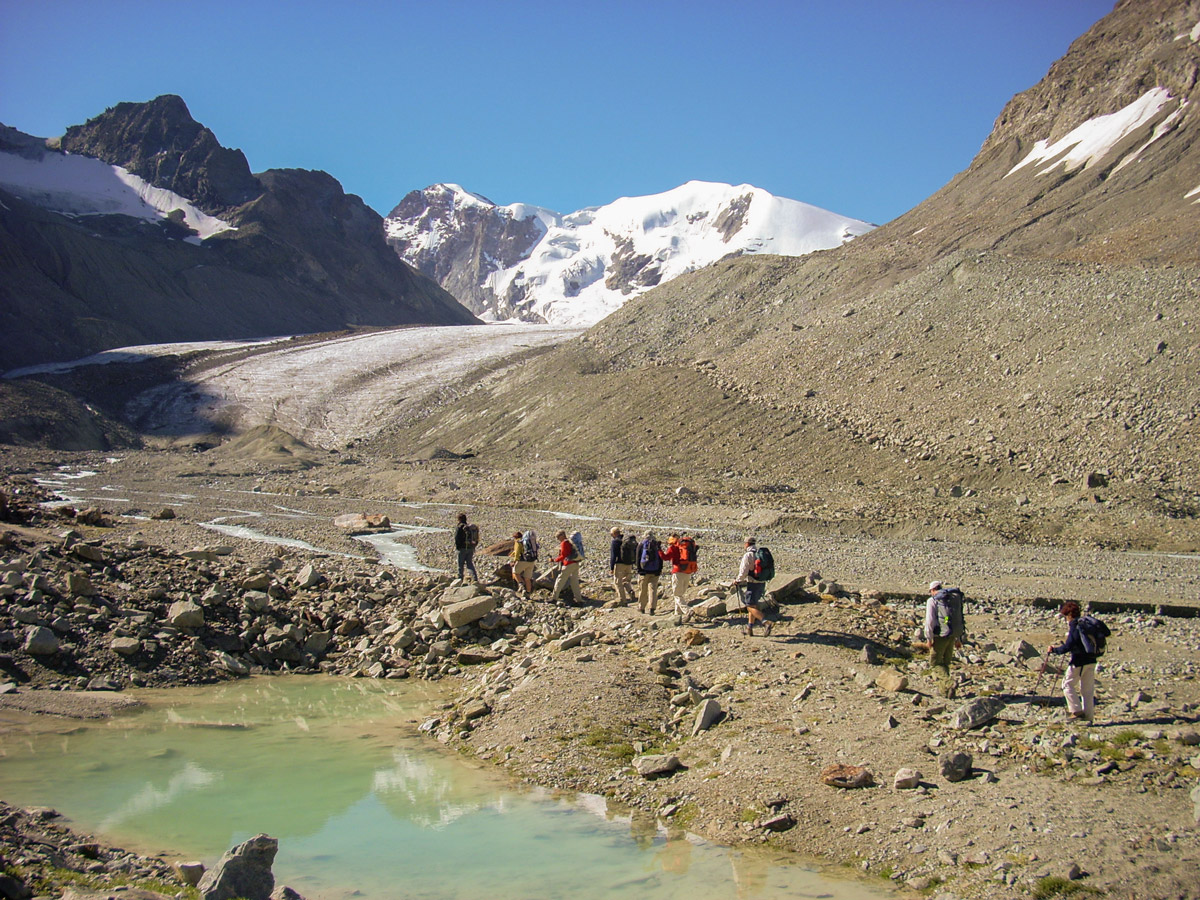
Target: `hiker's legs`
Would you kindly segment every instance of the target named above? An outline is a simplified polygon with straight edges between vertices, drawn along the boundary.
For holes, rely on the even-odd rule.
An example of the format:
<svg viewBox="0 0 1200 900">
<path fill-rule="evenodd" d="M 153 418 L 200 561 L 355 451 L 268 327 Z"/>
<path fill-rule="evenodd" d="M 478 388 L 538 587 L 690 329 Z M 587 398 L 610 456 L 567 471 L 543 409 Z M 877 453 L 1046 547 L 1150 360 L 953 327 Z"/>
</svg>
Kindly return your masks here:
<svg viewBox="0 0 1200 900">
<path fill-rule="evenodd" d="M 1095 664 L 1090 664 L 1081 667 L 1069 666 L 1064 675 L 1062 686 L 1069 714 L 1080 715 L 1089 720 L 1094 716 Z"/>
<path fill-rule="evenodd" d="M 765 622 L 765 617 L 759 605 L 765 593 L 766 584 L 750 582 L 742 587 L 745 593 L 743 601 L 747 609 L 748 625 L 752 626 L 757 623 Z"/>
<path fill-rule="evenodd" d="M 468 551 L 464 550 L 457 550 L 457 556 L 458 578 L 461 582 L 464 577 L 464 569 L 467 565 L 471 565 L 473 571 L 473 563 L 470 562 Z"/>
<path fill-rule="evenodd" d="M 687 591 L 690 585 L 692 574 L 685 572 L 675 572 L 673 576 L 672 588 L 674 607 L 674 611 L 681 616 L 687 615 L 689 611 L 685 600 Z"/>
<path fill-rule="evenodd" d="M 532 594 L 533 590 L 532 577 L 534 569 L 534 563 L 531 561 L 519 561 L 514 566 L 514 577 L 519 587 L 524 589 L 527 593 Z"/>
<path fill-rule="evenodd" d="M 1082 672 L 1084 667 L 1068 666 L 1063 676 L 1062 689 L 1066 702 L 1068 713 L 1072 715 L 1082 715 L 1084 711 L 1084 701 L 1082 695 Z"/>
<path fill-rule="evenodd" d="M 622 603 L 632 601 L 634 595 L 631 582 L 632 572 L 632 565 L 628 564 L 618 563 L 613 566 L 613 584 L 618 596 L 618 600 Z"/>
<path fill-rule="evenodd" d="M 945 637 L 934 637 L 931 642 L 930 659 L 931 667 L 939 669 L 945 678 L 949 678 L 951 664 L 953 660 L 955 639 L 951 636 Z"/>
<path fill-rule="evenodd" d="M 1095 664 L 1090 664 L 1083 667 L 1080 676 L 1080 684 L 1083 703 L 1083 710 L 1086 720 L 1091 721 L 1094 716 L 1094 708 L 1095 676 L 1096 668 Z"/>
<path fill-rule="evenodd" d="M 651 613 L 655 612 L 658 596 L 658 587 L 660 575 L 656 574 L 642 574 L 639 581 L 639 609 L 643 612 L 647 612 L 647 604 Z"/>
<path fill-rule="evenodd" d="M 572 592 L 573 602 L 577 604 L 582 603 L 583 599 L 579 574 L 580 566 L 576 563 L 566 567 L 569 586 Z"/>
<path fill-rule="evenodd" d="M 463 550 L 465 567 L 469 570 L 474 581 L 478 583 L 479 579 L 473 560 L 474 549 L 469 549 L 464 551 Z"/>
<path fill-rule="evenodd" d="M 552 602 L 557 601 L 564 587 L 568 585 L 569 580 L 568 567 L 561 567 L 555 580 L 550 599 Z"/>
</svg>

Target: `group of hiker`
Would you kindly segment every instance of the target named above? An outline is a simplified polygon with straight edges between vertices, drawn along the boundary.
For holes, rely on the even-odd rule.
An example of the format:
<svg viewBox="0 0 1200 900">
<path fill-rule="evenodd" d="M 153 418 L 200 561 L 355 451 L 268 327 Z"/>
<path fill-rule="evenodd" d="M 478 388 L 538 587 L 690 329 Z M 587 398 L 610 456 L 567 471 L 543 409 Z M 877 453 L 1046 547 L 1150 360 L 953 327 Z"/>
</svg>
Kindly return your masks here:
<svg viewBox="0 0 1200 900">
<path fill-rule="evenodd" d="M 1112 633 L 1105 623 L 1093 615 L 1083 615 L 1079 603 L 1067 600 L 1061 607 L 1057 615 L 1066 620 L 1068 628 L 1065 641 L 1047 646 L 1040 675 L 1045 673 L 1050 655 L 1070 655 L 1063 674 L 1062 689 L 1070 719 L 1091 722 L 1094 717 L 1096 664 L 1105 651 L 1106 639 Z M 936 580 L 930 583 L 924 626 L 924 632 L 928 646 L 930 666 L 941 673 L 941 691 L 948 697 L 954 696 L 954 682 L 949 673 L 955 648 L 961 646 L 966 633 L 962 591 Z"/>
<path fill-rule="evenodd" d="M 664 547 L 652 530 L 640 536 L 614 525 L 610 530 L 609 572 L 619 601 L 623 606 L 637 600 L 639 612 L 655 616 L 660 595 L 660 579 L 670 565 L 672 608 L 678 625 L 692 619 L 686 596 L 698 567 L 696 541 L 691 534 L 671 532 Z M 1058 613 L 1069 624 L 1065 641 L 1048 647 L 1045 655 L 1070 655 L 1061 685 L 1070 718 L 1091 722 L 1094 716 L 1095 674 L 1097 659 L 1103 652 L 1109 628 L 1095 616 L 1083 616 L 1078 602 L 1067 601 Z M 940 676 L 940 690 L 948 697 L 954 696 L 955 684 L 950 671 L 956 647 L 961 647 L 966 634 L 963 591 L 936 580 L 930 582 L 923 629 L 931 666 Z M 772 553 L 752 536 L 747 536 L 737 575 L 729 586 L 736 589 L 747 612 L 746 635 L 753 635 L 756 625 L 769 637 L 772 625 L 761 608 L 766 589 L 775 573 Z M 555 535 L 557 554 L 550 559 L 558 568 L 549 600 L 556 603 L 567 589 L 575 603 L 581 602 L 580 564 L 585 557 L 582 535 L 559 530 Z M 519 592 L 533 596 L 535 567 L 541 551 L 535 531 L 513 532 L 511 552 L 507 553 Z M 459 513 L 455 536 L 459 580 L 467 573 L 478 583 L 473 557 L 479 542 L 479 529 Z"/>
<path fill-rule="evenodd" d="M 647 531 L 641 536 L 615 525 L 610 531 L 610 549 L 608 567 L 619 602 L 623 605 L 636 601 L 640 612 L 655 616 L 660 598 L 660 579 L 669 573 L 673 612 L 679 624 L 689 621 L 693 615 L 687 602 L 687 595 L 698 567 L 698 550 L 695 538 L 687 533 L 671 532 L 664 545 L 653 530 Z M 757 547 L 756 539 L 749 536 L 738 574 L 731 586 L 738 588 L 749 614 L 747 633 L 752 635 L 755 624 L 761 625 L 767 635 L 771 632 L 760 607 L 767 583 L 774 577 L 774 563 L 769 550 Z M 557 603 L 566 590 L 577 604 L 582 598 L 579 570 L 585 555 L 581 533 L 559 530 L 554 537 L 558 552 L 549 559 L 558 567 L 549 600 Z M 533 595 L 535 570 L 541 551 L 536 533 L 531 530 L 513 532 L 511 548 L 507 555 L 518 591 L 529 597 Z M 479 542 L 479 528 L 467 521 L 467 514 L 459 514 L 454 536 L 459 580 L 469 574 L 477 583 L 479 579 L 474 563 L 474 554 Z"/>
</svg>

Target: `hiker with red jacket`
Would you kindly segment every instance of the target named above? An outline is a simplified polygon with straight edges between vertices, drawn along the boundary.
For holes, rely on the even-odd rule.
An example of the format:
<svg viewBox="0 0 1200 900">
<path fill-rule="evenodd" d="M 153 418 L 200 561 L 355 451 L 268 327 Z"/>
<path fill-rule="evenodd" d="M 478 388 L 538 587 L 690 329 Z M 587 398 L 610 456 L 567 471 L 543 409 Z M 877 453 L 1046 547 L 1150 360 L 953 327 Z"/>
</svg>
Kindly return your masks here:
<svg viewBox="0 0 1200 900">
<path fill-rule="evenodd" d="M 576 547 L 565 531 L 559 530 L 554 537 L 560 542 L 559 554 L 551 560 L 560 565 L 560 570 L 555 582 L 550 599 L 551 602 L 557 602 L 564 587 L 569 587 L 575 604 L 581 603 L 582 597 L 579 572 L 580 568 L 580 556 Z"/>
<path fill-rule="evenodd" d="M 661 559 L 671 563 L 672 581 L 672 592 L 677 625 L 690 620 L 690 609 L 686 602 L 686 595 L 691 583 L 692 577 L 697 570 L 696 554 L 697 550 L 694 538 L 689 535 L 680 536 L 677 532 L 669 536 L 667 549 L 659 552 Z"/>
</svg>

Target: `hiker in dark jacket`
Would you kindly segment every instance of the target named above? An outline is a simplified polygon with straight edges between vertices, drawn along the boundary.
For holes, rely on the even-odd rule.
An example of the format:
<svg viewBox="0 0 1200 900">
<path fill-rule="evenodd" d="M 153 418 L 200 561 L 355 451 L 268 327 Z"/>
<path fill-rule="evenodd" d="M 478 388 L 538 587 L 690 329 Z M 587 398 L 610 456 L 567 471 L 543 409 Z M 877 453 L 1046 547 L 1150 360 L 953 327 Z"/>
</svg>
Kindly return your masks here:
<svg viewBox="0 0 1200 900">
<path fill-rule="evenodd" d="M 1050 646 L 1046 652 L 1061 655 L 1070 653 L 1069 665 L 1064 673 L 1062 687 L 1070 719 L 1090 721 L 1094 718 L 1094 700 L 1096 656 L 1088 652 L 1083 641 L 1079 624 L 1081 612 L 1078 602 L 1068 600 L 1060 609 L 1059 615 L 1068 621 L 1068 630 L 1065 642 Z"/>
<path fill-rule="evenodd" d="M 638 549 L 637 569 L 639 576 L 638 599 L 640 612 L 655 615 L 659 588 L 659 582 L 663 567 L 663 561 L 661 555 L 661 546 L 653 531 L 648 531 Z"/>
<path fill-rule="evenodd" d="M 623 561 L 622 546 L 625 540 L 622 530 L 618 527 L 613 527 L 610 532 L 611 537 L 609 566 L 619 603 L 623 605 L 633 600 L 634 594 L 632 586 L 632 580 L 633 564 Z"/>
<path fill-rule="evenodd" d="M 478 529 L 468 524 L 466 514 L 460 513 L 457 518 L 457 526 L 454 534 L 455 546 L 457 554 L 458 577 L 459 581 L 464 581 L 464 569 L 469 571 L 474 581 L 478 584 L 479 580 L 474 564 L 473 558 L 478 538 Z"/>
</svg>

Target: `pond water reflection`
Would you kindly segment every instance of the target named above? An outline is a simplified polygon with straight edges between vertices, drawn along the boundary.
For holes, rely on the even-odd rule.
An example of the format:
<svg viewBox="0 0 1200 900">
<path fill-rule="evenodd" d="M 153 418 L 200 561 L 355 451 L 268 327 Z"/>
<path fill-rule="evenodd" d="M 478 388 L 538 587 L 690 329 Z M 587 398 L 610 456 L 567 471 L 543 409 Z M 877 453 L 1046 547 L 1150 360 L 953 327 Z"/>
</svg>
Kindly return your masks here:
<svg viewBox="0 0 1200 900">
<path fill-rule="evenodd" d="M 214 863 L 226 849 L 262 831 L 280 839 L 274 870 L 278 883 L 290 885 L 312 900 L 340 898 L 558 898 L 673 898 L 826 897 L 853 900 L 884 896 L 856 882 L 832 880 L 774 854 L 731 850 L 663 829 L 653 816 L 616 809 L 594 796 L 561 797 L 520 788 L 492 769 L 479 767 L 436 747 L 415 726 L 441 699 L 426 685 L 304 676 L 249 679 L 210 687 L 138 692 L 146 705 L 108 720 L 85 722 L 39 719 L 0 732 L 0 796 L 12 804 L 56 806 L 78 827 L 141 850 Z"/>
</svg>

